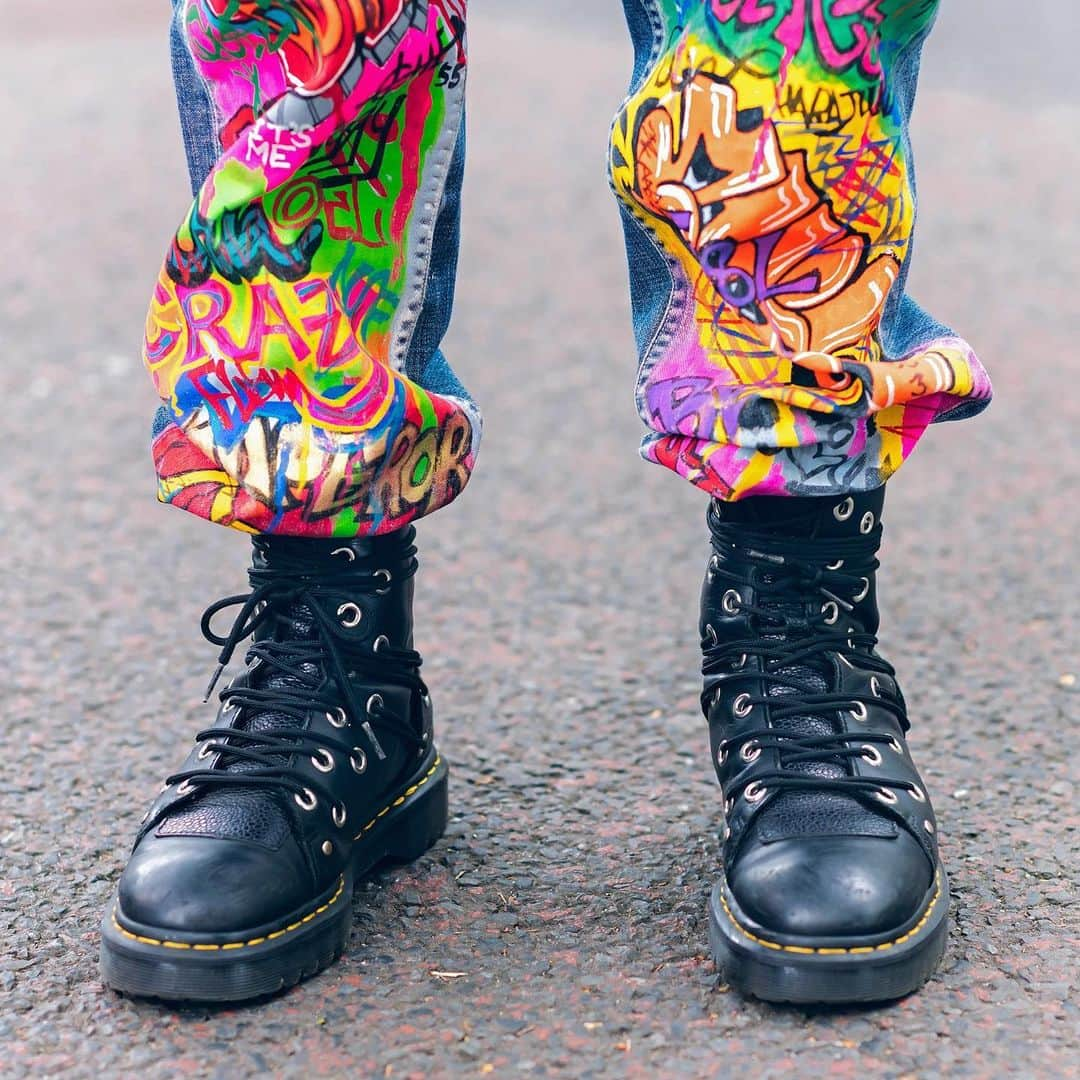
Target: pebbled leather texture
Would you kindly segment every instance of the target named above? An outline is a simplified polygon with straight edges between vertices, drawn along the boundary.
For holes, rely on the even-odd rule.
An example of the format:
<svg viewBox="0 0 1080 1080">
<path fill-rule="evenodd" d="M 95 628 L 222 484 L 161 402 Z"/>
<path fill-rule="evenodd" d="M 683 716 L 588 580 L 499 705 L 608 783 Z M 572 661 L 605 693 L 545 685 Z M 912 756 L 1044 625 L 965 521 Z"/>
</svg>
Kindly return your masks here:
<svg viewBox="0 0 1080 1080">
<path fill-rule="evenodd" d="M 285 917 L 329 887 L 347 868 L 357 835 L 403 786 L 433 744 L 433 710 L 426 689 L 416 674 L 410 680 L 380 678 L 378 655 L 412 650 L 413 560 L 407 573 L 398 570 L 412 559 L 412 529 L 378 538 L 334 542 L 256 537 L 253 568 L 272 579 L 278 560 L 294 568 L 300 558 L 311 581 L 330 588 L 327 596 L 316 589 L 303 603 L 295 599 L 262 623 L 254 639 L 304 643 L 331 629 L 359 710 L 351 711 L 342 695 L 332 711 L 318 703 L 301 718 L 273 709 L 273 690 L 302 691 L 305 683 L 257 658 L 225 689 L 213 728 L 271 733 L 302 728 L 326 753 L 275 751 L 270 757 L 333 798 L 308 799 L 272 785 L 232 783 L 227 786 L 166 784 L 147 813 L 119 887 L 120 918 L 175 932 L 233 934 Z M 222 769 L 238 775 L 259 770 L 260 764 L 227 756 L 220 736 L 195 745 L 179 773 Z M 339 591 L 336 583 L 342 569 L 378 571 L 378 590 Z M 236 706 L 229 697 L 246 688 L 269 694 L 267 707 Z M 301 669 L 335 694 L 331 673 L 306 662 Z M 324 620 L 317 619 L 311 605 L 322 604 Z"/>
<path fill-rule="evenodd" d="M 767 670 L 796 679 L 810 693 L 852 697 L 851 702 L 774 717 L 792 690 L 762 677 L 768 661 L 753 653 L 753 638 L 767 646 L 811 643 L 832 591 L 811 580 L 778 596 L 774 586 L 786 567 L 776 568 L 753 547 L 765 537 L 798 553 L 800 540 L 814 542 L 818 552 L 853 539 L 879 537 L 885 489 L 846 498 L 750 499 L 734 504 L 713 503 L 709 517 L 730 526 L 724 536 L 746 537 L 731 544 L 716 541 L 703 588 L 700 629 L 706 657 L 736 642 L 748 648 L 717 670 L 707 662 L 703 708 L 708 719 L 713 760 L 725 799 L 724 862 L 728 885 L 739 906 L 769 933 L 821 937 L 882 934 L 910 919 L 924 901 L 937 864 L 936 821 L 922 781 L 907 751 L 905 706 L 898 685 L 872 648 L 814 652 L 787 666 Z M 835 631 L 857 637 L 877 634 L 879 620 L 872 557 L 864 566 L 851 556 L 847 574 L 863 574 L 836 612 Z M 749 734 L 763 729 L 801 737 L 851 737 L 842 744 L 862 751 L 858 756 L 822 753 L 790 764 L 771 746 L 756 753 Z M 882 782 L 879 797 L 869 783 L 851 791 L 814 790 L 814 778 L 834 787 L 848 777 Z M 770 790 L 768 777 L 779 773 L 800 778 L 799 789 Z"/>
</svg>

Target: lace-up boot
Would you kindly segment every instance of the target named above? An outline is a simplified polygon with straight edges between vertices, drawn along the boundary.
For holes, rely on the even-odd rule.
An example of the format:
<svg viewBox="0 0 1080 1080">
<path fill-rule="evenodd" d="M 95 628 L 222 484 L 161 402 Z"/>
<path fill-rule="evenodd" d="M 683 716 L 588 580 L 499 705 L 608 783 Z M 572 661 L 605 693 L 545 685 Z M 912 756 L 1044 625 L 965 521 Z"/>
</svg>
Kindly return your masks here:
<svg viewBox="0 0 1080 1080">
<path fill-rule="evenodd" d="M 325 967 L 341 954 L 350 933 L 353 882 L 385 859 L 408 861 L 422 854 L 442 833 L 447 818 L 446 769 L 432 741 L 432 706 L 412 643 L 412 593 L 416 564 L 413 529 L 383 537 L 345 542 L 255 537 L 250 593 L 217 602 L 203 615 L 203 634 L 222 650 L 213 684 L 241 642 L 251 638 L 244 671 L 220 692 L 216 721 L 196 736 L 196 745 L 179 771 L 168 778 L 143 821 L 115 899 L 103 919 L 102 965 L 105 982 L 120 991 L 174 1000 L 239 1000 L 278 991 Z M 212 625 L 229 608 L 239 609 L 229 633 L 220 635 Z"/>
<path fill-rule="evenodd" d="M 934 812 L 904 741 L 909 721 L 893 667 L 876 653 L 878 622 L 875 585 L 884 489 L 846 498 L 757 498 L 734 504 L 712 503 L 708 515 L 713 550 L 703 591 L 701 626 L 705 682 L 702 704 L 709 722 L 713 759 L 724 797 L 723 876 L 711 898 L 710 937 L 716 961 L 730 984 L 765 1000 L 816 1003 L 886 1000 L 912 992 L 931 975 L 944 950 L 949 888 L 938 858 Z"/>
</svg>

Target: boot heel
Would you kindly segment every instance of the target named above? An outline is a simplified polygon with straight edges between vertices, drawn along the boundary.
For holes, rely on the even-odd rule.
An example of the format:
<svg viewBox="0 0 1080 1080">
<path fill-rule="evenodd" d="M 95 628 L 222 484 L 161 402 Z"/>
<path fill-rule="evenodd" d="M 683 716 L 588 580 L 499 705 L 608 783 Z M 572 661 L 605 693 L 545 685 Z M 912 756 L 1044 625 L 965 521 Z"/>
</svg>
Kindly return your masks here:
<svg viewBox="0 0 1080 1080">
<path fill-rule="evenodd" d="M 385 841 L 385 858 L 396 862 L 411 862 L 423 855 L 444 833 L 448 822 L 448 784 L 447 773 L 444 766 L 440 773 L 411 797 L 393 823 Z"/>
</svg>

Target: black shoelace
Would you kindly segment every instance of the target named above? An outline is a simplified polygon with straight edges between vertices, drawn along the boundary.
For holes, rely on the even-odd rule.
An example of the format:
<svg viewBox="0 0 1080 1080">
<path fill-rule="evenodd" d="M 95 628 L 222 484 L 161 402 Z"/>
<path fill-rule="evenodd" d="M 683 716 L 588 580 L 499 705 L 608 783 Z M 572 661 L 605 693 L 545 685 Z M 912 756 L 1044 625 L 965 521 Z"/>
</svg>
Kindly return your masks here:
<svg viewBox="0 0 1080 1080">
<path fill-rule="evenodd" d="M 717 550 L 735 553 L 735 560 L 713 559 L 709 567 L 712 578 L 730 584 L 721 601 L 727 612 L 749 615 L 755 636 L 721 643 L 714 633 L 703 644 L 707 702 L 719 687 L 741 682 L 756 688 L 735 696 L 732 707 L 745 716 L 755 706 L 767 707 L 771 721 L 848 712 L 864 718 L 868 705 L 886 709 L 895 715 L 903 732 L 909 727 L 902 702 L 884 695 L 872 678 L 871 693 L 820 690 L 816 680 L 830 665 L 828 654 L 835 654 L 843 664 L 894 677 L 894 668 L 874 652 L 878 638 L 855 625 L 844 625 L 844 618 L 868 592 L 870 579 L 879 566 L 876 555 L 881 539 L 880 525 L 867 535 L 838 539 L 779 537 L 725 522 L 710 512 L 710 527 Z M 922 794 L 913 784 L 881 778 L 814 775 L 806 765 L 846 766 L 849 761 L 879 752 L 878 747 L 900 748 L 891 734 L 865 730 L 820 734 L 762 726 L 740 732 L 720 745 L 721 760 L 734 753 L 750 764 L 766 751 L 776 751 L 778 768 L 736 781 L 725 791 L 730 802 L 744 793 L 757 802 L 766 791 L 823 790 L 891 803 L 896 800 L 891 788 Z M 752 585 L 757 603 L 748 604 L 738 586 Z M 818 610 L 808 617 L 804 614 L 811 603 Z"/>
<path fill-rule="evenodd" d="M 212 727 L 197 733 L 201 760 L 219 756 L 211 765 L 174 774 L 165 783 L 180 784 L 183 791 L 231 785 L 270 787 L 290 793 L 304 809 L 312 809 L 318 795 L 338 810 L 331 792 L 307 771 L 301 772 L 294 762 L 306 757 L 329 765 L 334 751 L 348 757 L 357 773 L 365 770 L 368 752 L 351 744 L 344 730 L 350 716 L 367 730 L 376 755 L 383 756 L 371 723 L 420 748 L 421 737 L 409 722 L 387 709 L 381 694 L 358 695 L 357 684 L 398 685 L 423 694 L 428 693 L 419 673 L 422 661 L 417 651 L 393 648 L 384 636 L 365 652 L 357 651 L 338 622 L 325 613 L 354 603 L 357 596 L 385 592 L 391 571 L 397 581 L 413 576 L 417 567 L 414 547 L 405 547 L 391 570 L 342 560 L 342 567 L 313 573 L 309 559 L 275 554 L 273 569 L 250 569 L 251 593 L 219 599 L 204 612 L 201 629 L 207 640 L 221 648 L 218 665 L 206 694 L 207 700 L 238 645 L 268 623 L 286 626 L 302 608 L 312 621 L 311 634 L 291 639 L 272 625 L 270 634 L 253 643 L 245 658 L 251 673 L 258 673 L 258 686 L 230 686 L 218 696 L 240 725 L 246 715 L 271 714 L 295 719 L 296 725 L 261 731 L 238 727 Z M 325 711 L 333 726 L 343 728 L 341 739 L 308 730 L 304 724 L 312 711 Z M 211 621 L 222 611 L 239 605 L 240 609 L 225 637 L 214 632 Z M 242 767 L 232 772 L 227 767 L 241 763 Z"/>
</svg>

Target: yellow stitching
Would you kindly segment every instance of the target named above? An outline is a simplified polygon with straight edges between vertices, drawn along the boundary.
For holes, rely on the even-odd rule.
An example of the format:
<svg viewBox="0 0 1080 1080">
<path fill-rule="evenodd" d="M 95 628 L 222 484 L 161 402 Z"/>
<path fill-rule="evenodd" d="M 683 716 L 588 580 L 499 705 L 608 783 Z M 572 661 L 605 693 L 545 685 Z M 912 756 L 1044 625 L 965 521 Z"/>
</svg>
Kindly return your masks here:
<svg viewBox="0 0 1080 1080">
<path fill-rule="evenodd" d="M 339 900 L 344 890 L 344 877 L 341 877 L 336 893 L 329 901 L 294 923 L 281 930 L 243 942 L 215 944 L 195 944 L 156 939 L 137 935 L 125 929 L 118 921 L 115 907 L 112 916 L 112 926 L 125 937 L 143 944 L 180 950 L 211 951 L 232 950 L 254 946 L 280 937 L 294 931 L 324 912 Z M 441 763 L 441 756 L 437 756 L 432 767 L 424 777 L 376 815 L 353 840 L 358 839 L 369 830 L 392 808 L 400 805 L 410 796 L 430 781 Z"/>
<path fill-rule="evenodd" d="M 886 950 L 903 943 L 917 935 L 928 922 L 941 895 L 941 881 L 939 873 L 935 877 L 936 888 L 931 902 L 919 923 L 909 931 L 894 940 L 874 946 L 853 947 L 849 948 L 831 947 L 812 948 L 808 947 L 784 945 L 755 936 L 738 922 L 731 911 L 722 890 L 719 895 L 723 908 L 732 924 L 744 936 L 755 943 L 770 949 L 801 954 L 836 955 L 863 954 Z"/>
</svg>

